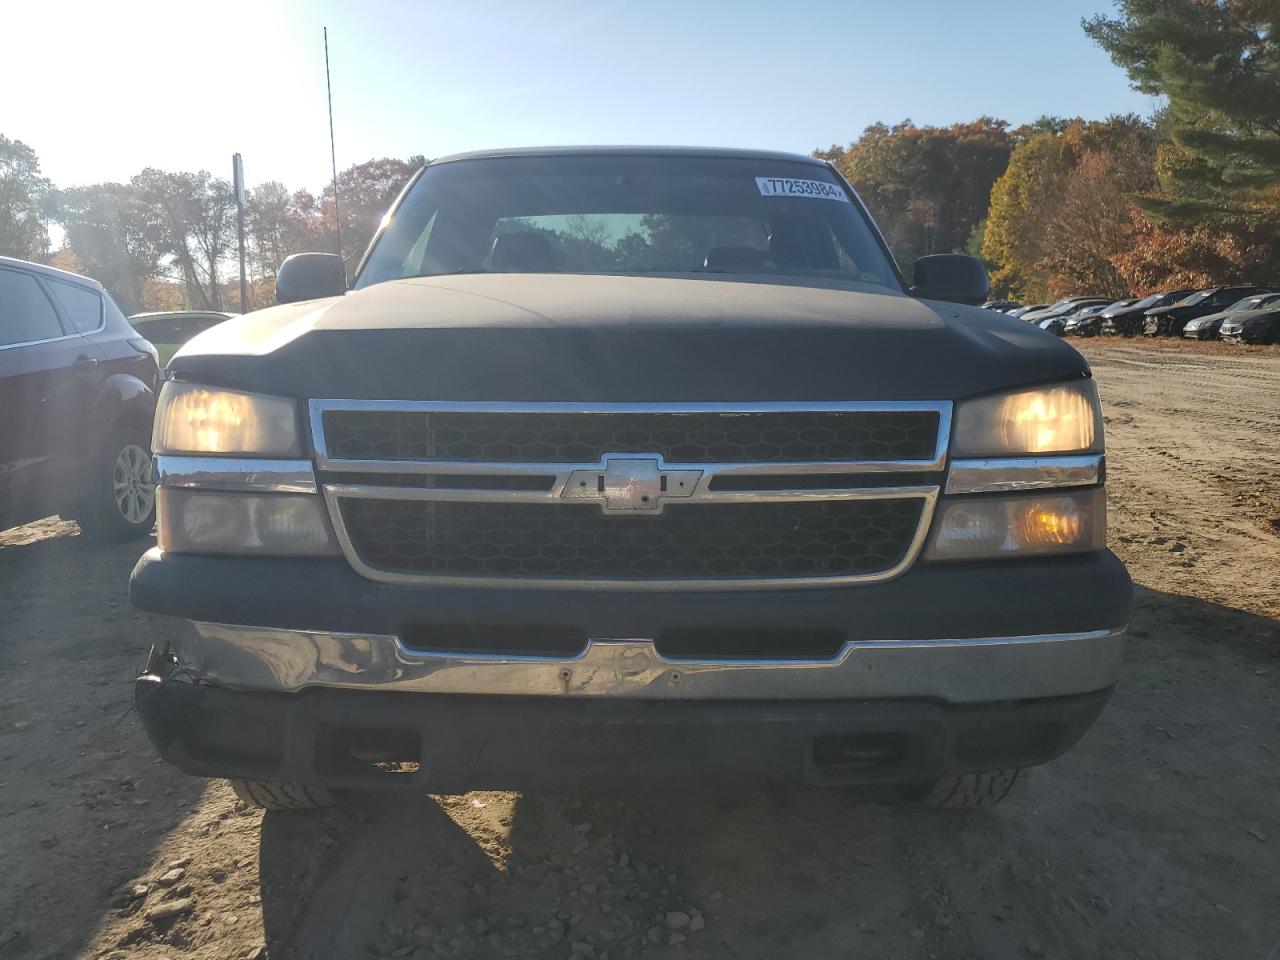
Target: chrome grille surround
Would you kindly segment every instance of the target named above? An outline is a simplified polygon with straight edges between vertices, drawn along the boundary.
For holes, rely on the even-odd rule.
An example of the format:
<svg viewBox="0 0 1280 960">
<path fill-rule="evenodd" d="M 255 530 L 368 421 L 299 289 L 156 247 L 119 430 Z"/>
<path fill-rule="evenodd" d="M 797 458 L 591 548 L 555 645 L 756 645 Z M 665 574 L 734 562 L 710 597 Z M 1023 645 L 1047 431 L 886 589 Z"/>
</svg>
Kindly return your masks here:
<svg viewBox="0 0 1280 960">
<path fill-rule="evenodd" d="M 919 556 L 931 522 L 947 460 L 952 404 L 945 401 L 893 402 L 693 403 L 686 404 L 405 401 L 334 400 L 309 401 L 310 432 L 323 493 L 341 549 L 354 570 L 371 579 L 390 583 L 552 589 L 737 590 L 803 588 L 884 581 L 904 573 Z M 614 514 L 631 512 L 601 498 L 585 499 L 577 492 L 588 478 L 599 477 L 602 489 L 611 463 L 637 461 L 656 472 L 649 480 L 661 484 L 662 498 L 638 512 L 651 518 L 662 512 L 663 504 L 678 501 L 683 511 L 704 503 L 764 504 L 884 500 L 920 500 L 919 523 L 899 562 L 883 570 L 842 574 L 661 579 L 511 576 L 411 572 L 374 566 L 362 557 L 345 525 L 343 502 L 350 499 L 559 505 Z M 346 459 L 332 454 L 325 440 L 325 414 L 332 411 L 504 414 L 557 413 L 614 415 L 639 414 L 781 414 L 913 412 L 936 414 L 937 430 L 930 457 L 906 460 L 813 460 L 668 463 L 658 450 L 610 451 L 597 462 L 408 459 L 388 460 Z M 471 478 L 548 478 L 547 486 L 430 486 L 434 477 Z M 731 489 L 713 489 L 716 478 L 737 477 Z M 746 478 L 767 478 L 769 489 L 752 489 Z M 396 485 L 406 477 L 422 479 L 424 485 Z M 785 477 L 796 477 L 795 488 L 785 486 Z M 832 477 L 829 488 L 813 481 Z M 618 524 L 645 521 L 619 518 Z"/>
</svg>

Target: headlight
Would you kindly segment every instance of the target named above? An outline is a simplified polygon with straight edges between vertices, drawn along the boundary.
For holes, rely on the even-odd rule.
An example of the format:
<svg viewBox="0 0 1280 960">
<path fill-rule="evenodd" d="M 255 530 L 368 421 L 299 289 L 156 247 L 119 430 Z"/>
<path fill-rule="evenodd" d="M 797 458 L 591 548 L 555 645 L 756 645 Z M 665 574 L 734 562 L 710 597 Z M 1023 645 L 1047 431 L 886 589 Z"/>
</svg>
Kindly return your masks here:
<svg viewBox="0 0 1280 960">
<path fill-rule="evenodd" d="M 170 380 L 162 388 L 156 411 L 153 448 L 157 454 L 192 453 L 227 453 L 278 456 L 297 456 L 302 452 L 295 402 L 284 398 L 202 387 Z"/>
<path fill-rule="evenodd" d="M 1036 496 L 972 498 L 947 502 L 940 508 L 927 554 L 931 560 L 962 560 L 1011 555 L 1082 552 L 1102 549 L 1105 545 L 1106 502 L 1104 490 L 1097 488 L 1085 492 Z"/>
<path fill-rule="evenodd" d="M 158 491 L 158 520 L 157 543 L 162 550 L 178 553 L 250 553 L 258 555 L 329 555 L 337 552 L 320 497 L 314 495 L 219 493 L 163 488 Z"/>
<path fill-rule="evenodd" d="M 961 403 L 955 415 L 952 451 L 955 456 L 992 457 L 1057 453 L 1102 452 L 1102 425 L 1096 386 L 1092 380 L 1081 380 L 1072 383 L 982 398 Z"/>
</svg>

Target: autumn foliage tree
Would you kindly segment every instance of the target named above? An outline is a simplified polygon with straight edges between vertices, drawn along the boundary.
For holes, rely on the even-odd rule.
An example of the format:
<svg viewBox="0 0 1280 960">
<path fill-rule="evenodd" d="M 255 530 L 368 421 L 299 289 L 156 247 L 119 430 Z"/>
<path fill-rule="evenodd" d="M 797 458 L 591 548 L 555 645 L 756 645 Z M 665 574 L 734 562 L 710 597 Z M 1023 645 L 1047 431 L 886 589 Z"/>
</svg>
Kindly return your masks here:
<svg viewBox="0 0 1280 960">
<path fill-rule="evenodd" d="M 1007 169 L 993 188 L 989 217 L 983 236 L 982 255 L 995 266 L 992 285 L 1028 302 L 1079 292 L 1121 297 L 1129 293 L 1128 283 L 1112 260 L 1129 244 L 1134 216 L 1128 195 L 1153 184 L 1155 136 L 1152 125 L 1134 116 L 1120 116 L 1100 122 L 1074 121 L 1021 136 Z"/>
<path fill-rule="evenodd" d="M 1135 209 L 1133 234 L 1129 246 L 1112 258 L 1116 269 L 1136 296 L 1173 287 L 1195 288 L 1227 284 L 1254 284 L 1261 278 L 1275 276 L 1276 248 L 1274 234 L 1263 225 L 1251 230 L 1239 228 L 1224 230 L 1205 225 L 1189 228 L 1172 228 L 1151 221 Z"/>
<path fill-rule="evenodd" d="M 252 276 L 273 282 L 280 265 L 289 254 L 307 251 L 335 252 L 333 222 L 331 212 L 327 219 L 318 198 L 307 190 L 290 191 L 284 184 L 277 181 L 268 181 L 249 192 L 246 214 Z"/>
<path fill-rule="evenodd" d="M 126 183 L 104 183 L 53 191 L 39 177 L 34 154 L 24 147 L 14 155 L 21 161 L 28 203 L 11 205 L 12 210 L 24 210 L 22 225 L 6 230 L 0 220 L 0 237 L 14 238 L 7 251 L 31 259 L 43 258 L 44 227 L 37 217 L 46 206 L 63 228 L 66 255 L 62 258 L 103 283 L 127 313 L 151 309 L 242 309 L 235 277 L 236 227 L 234 199 L 229 182 L 204 171 L 193 173 L 145 169 Z M 306 190 L 290 190 L 280 182 L 264 182 L 248 193 L 246 213 L 248 271 L 253 304 L 260 306 L 272 303 L 275 272 L 281 262 L 293 252 L 336 250 L 332 184 L 318 196 Z M 343 246 L 353 270 L 387 208 L 424 160 L 417 156 L 406 161 L 386 158 L 352 166 L 339 175 Z"/>
<path fill-rule="evenodd" d="M 1132 227 L 1132 217 L 1116 172 L 1117 162 L 1113 154 L 1102 151 L 1085 151 L 1067 177 L 1047 222 L 1048 243 L 1041 263 L 1049 276 L 1048 293 L 1051 298 L 1082 290 L 1120 299 L 1129 293 L 1129 285 L 1112 261 L 1118 252 L 1127 248 Z"/>
<path fill-rule="evenodd" d="M 868 127 L 859 139 L 846 147 L 835 146 L 815 154 L 834 162 L 858 192 L 878 222 L 898 260 L 907 268 L 921 255 L 962 250 L 979 222 L 986 216 L 991 186 L 1006 168 L 1012 146 L 1005 121 L 985 117 L 944 127 L 919 127 L 907 120 L 891 127 L 880 123 Z"/>
<path fill-rule="evenodd" d="M 338 175 L 338 208 L 341 218 L 342 255 L 347 259 L 348 277 L 352 274 L 384 215 L 407 181 L 426 161 L 421 157 L 412 157 L 408 160 L 384 157 L 351 166 Z M 331 226 L 334 222 L 334 191 L 331 183 L 320 195 L 319 210 L 323 238 L 328 243 L 319 248 L 337 253 Z"/>
<path fill-rule="evenodd" d="M 993 290 L 1002 291 L 1027 302 L 1047 297 L 1047 286 L 1040 265 L 1047 252 L 1048 237 L 1039 214 L 1056 194 L 1059 185 L 1072 167 L 1059 136 L 1051 133 L 1038 133 L 1026 140 L 1012 155 L 1007 169 L 993 186 L 981 250 L 984 259 L 996 266 L 991 275 Z"/>
</svg>

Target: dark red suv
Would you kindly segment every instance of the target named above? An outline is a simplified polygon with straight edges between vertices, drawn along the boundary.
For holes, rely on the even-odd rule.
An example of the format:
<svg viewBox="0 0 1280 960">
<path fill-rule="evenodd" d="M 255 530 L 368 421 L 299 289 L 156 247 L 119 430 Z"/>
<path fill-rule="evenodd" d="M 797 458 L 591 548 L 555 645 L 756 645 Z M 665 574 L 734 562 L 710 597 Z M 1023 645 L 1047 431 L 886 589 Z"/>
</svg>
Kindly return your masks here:
<svg viewBox="0 0 1280 960">
<path fill-rule="evenodd" d="M 79 522 L 84 533 L 111 540 L 142 536 L 152 529 L 155 514 L 150 441 L 159 371 L 154 347 L 134 331 L 102 285 L 83 276 L 0 256 L 0 530 L 54 513 Z"/>
</svg>

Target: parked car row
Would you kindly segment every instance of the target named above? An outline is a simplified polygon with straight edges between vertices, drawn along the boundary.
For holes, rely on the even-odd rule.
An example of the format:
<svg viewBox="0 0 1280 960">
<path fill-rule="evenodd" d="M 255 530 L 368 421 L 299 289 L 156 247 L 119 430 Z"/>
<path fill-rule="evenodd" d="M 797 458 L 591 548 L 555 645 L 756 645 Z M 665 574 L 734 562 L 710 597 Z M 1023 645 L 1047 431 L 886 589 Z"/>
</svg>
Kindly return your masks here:
<svg viewBox="0 0 1280 960">
<path fill-rule="evenodd" d="M 1210 340 L 1215 339 L 1227 339 L 1227 323 L 1231 322 L 1231 339 L 1236 342 L 1276 342 L 1280 331 L 1280 293 L 1267 292 L 1246 297 L 1233 303 L 1224 310 L 1189 320 L 1183 328 L 1183 336 L 1188 339 Z"/>
<path fill-rule="evenodd" d="M 1141 299 L 1112 300 L 1104 297 L 1080 296 L 1066 297 L 1049 305 L 1009 306 L 1010 301 L 991 301 L 983 306 L 1023 319 L 1059 336 L 1180 336 L 1186 339 L 1207 340 L 1223 339 L 1230 342 L 1263 344 L 1280 343 L 1280 290 L 1254 286 L 1231 286 L 1198 290 L 1180 289 L 1155 293 Z"/>
</svg>

